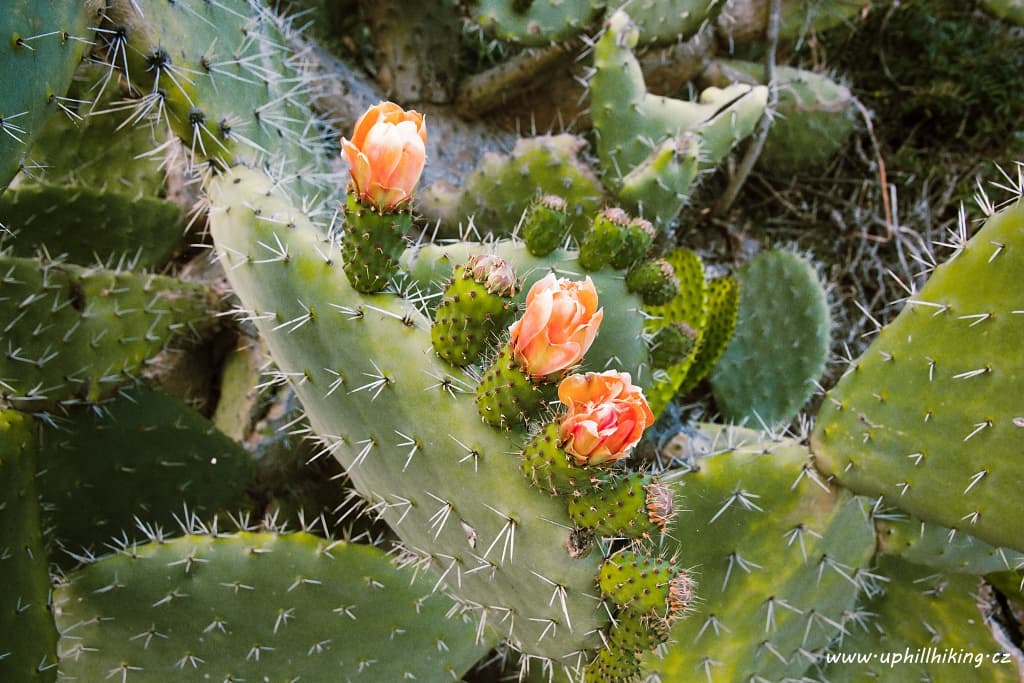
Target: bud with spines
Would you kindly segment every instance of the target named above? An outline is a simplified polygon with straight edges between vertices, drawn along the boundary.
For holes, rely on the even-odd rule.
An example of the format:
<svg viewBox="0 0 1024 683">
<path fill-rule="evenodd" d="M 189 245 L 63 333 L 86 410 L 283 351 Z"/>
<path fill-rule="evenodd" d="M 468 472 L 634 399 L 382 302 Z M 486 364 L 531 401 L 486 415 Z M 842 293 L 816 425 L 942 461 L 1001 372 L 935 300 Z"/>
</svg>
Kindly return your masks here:
<svg viewBox="0 0 1024 683">
<path fill-rule="evenodd" d="M 625 269 L 645 256 L 653 243 L 656 236 L 656 230 L 651 222 L 641 217 L 637 217 L 632 219 L 626 228 L 623 242 L 619 250 L 615 253 L 610 262 L 613 267 L 619 269 Z"/>
<path fill-rule="evenodd" d="M 672 266 L 669 262 L 663 259 L 657 259 L 641 262 L 634 265 L 628 272 L 626 276 L 626 285 L 629 290 L 640 295 L 646 305 L 656 306 L 667 304 L 680 293 L 680 284 Z"/>
<path fill-rule="evenodd" d="M 693 600 L 695 585 L 689 574 L 670 560 L 644 556 L 632 550 L 623 550 L 610 557 L 602 566 L 599 576 L 599 584 L 603 596 L 613 601 L 622 612 L 640 616 L 652 616 L 673 620 L 681 616 Z"/>
<path fill-rule="evenodd" d="M 631 218 L 625 211 L 619 208 L 611 207 L 605 209 L 594 217 L 590 229 L 585 236 L 580 246 L 578 259 L 581 266 L 588 271 L 596 271 L 610 264 L 613 256 L 618 253 L 626 242 Z"/>
<path fill-rule="evenodd" d="M 523 449 L 521 469 L 529 480 L 536 486 L 553 495 L 577 495 L 592 488 L 591 478 L 594 473 L 587 468 L 576 465 L 560 444 L 560 424 L 555 420 L 547 425 L 531 439 Z"/>
<path fill-rule="evenodd" d="M 566 237 L 569 228 L 568 221 L 568 206 L 565 200 L 559 196 L 547 194 L 540 197 L 533 202 L 527 210 L 523 227 L 523 237 L 528 251 L 533 255 L 539 257 L 545 256 L 561 246 Z"/>
<path fill-rule="evenodd" d="M 341 246 L 344 270 L 353 288 L 362 293 L 376 293 L 386 288 L 399 269 L 399 260 L 406 247 L 406 237 L 412 222 L 411 214 L 403 211 L 382 213 L 375 207 L 361 203 L 355 195 L 349 195 L 345 209 L 345 225 Z"/>
<path fill-rule="evenodd" d="M 674 500 L 670 488 L 663 484 L 654 476 L 637 472 L 625 474 L 613 474 L 594 479 L 592 487 L 575 495 L 569 503 L 568 510 L 570 517 L 577 526 L 590 529 L 599 536 L 634 539 L 647 538 L 661 534 L 674 514 Z"/>
<path fill-rule="evenodd" d="M 472 257 L 465 266 L 456 266 L 441 303 L 436 310 L 431 333 L 432 344 L 437 354 L 452 365 L 463 367 L 477 361 L 493 339 L 506 324 L 512 309 L 512 298 L 516 289 L 516 276 L 510 265 L 503 259 L 495 255 L 483 254 Z"/>
</svg>

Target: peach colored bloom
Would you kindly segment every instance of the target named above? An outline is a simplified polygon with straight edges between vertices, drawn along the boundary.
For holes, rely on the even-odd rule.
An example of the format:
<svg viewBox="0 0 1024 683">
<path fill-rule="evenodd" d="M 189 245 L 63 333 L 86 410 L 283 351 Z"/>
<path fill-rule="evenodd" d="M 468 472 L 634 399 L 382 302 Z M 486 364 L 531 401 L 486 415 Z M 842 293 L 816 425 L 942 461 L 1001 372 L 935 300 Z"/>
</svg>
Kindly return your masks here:
<svg viewBox="0 0 1024 683">
<path fill-rule="evenodd" d="M 588 276 L 584 282 L 572 281 L 549 274 L 533 285 L 527 295 L 525 312 L 522 317 L 509 328 L 513 354 L 523 371 L 534 378 L 542 378 L 563 371 L 580 362 L 594 340 L 603 317 L 603 310 L 597 310 L 598 299 L 595 286 Z"/>
<path fill-rule="evenodd" d="M 560 425 L 560 435 L 564 448 L 574 459 L 577 465 L 595 465 L 620 459 L 639 441 L 644 431 L 654 420 L 654 416 L 640 388 L 633 385 L 629 374 L 615 371 L 568 376 L 559 384 L 558 397 L 568 410 Z"/>
<path fill-rule="evenodd" d="M 361 201 L 372 204 L 382 210 L 389 211 L 409 201 L 424 168 L 427 136 L 423 115 L 415 111 L 405 111 L 398 104 L 383 102 L 371 107 L 356 123 L 352 139 L 342 139 L 343 150 L 349 163 L 353 189 Z"/>
</svg>

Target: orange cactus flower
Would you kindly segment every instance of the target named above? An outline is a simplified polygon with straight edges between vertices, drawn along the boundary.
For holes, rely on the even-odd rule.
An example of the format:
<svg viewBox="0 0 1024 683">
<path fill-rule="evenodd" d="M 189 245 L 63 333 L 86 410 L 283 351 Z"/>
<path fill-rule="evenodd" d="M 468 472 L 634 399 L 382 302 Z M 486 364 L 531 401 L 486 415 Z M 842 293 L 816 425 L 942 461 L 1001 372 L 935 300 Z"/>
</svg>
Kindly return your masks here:
<svg viewBox="0 0 1024 683">
<path fill-rule="evenodd" d="M 628 454 L 629 450 L 638 443 L 645 429 L 653 423 L 654 416 L 640 388 L 633 385 L 629 374 L 615 371 L 568 376 L 559 384 L 558 397 L 568 410 L 561 422 L 559 432 L 564 448 L 580 466 L 614 462 Z"/>
<path fill-rule="evenodd" d="M 509 328 L 513 355 L 522 370 L 534 378 L 543 378 L 563 371 L 580 362 L 594 340 L 603 317 L 603 310 L 597 310 L 598 300 L 596 289 L 589 276 L 582 282 L 575 282 L 549 274 L 535 283 L 527 294 L 525 311 L 522 317 Z"/>
<path fill-rule="evenodd" d="M 343 150 L 350 166 L 352 189 L 362 202 L 371 204 L 383 211 L 392 211 L 410 200 L 424 168 L 427 136 L 423 115 L 415 111 L 405 111 L 398 104 L 383 102 L 371 107 L 356 123 L 352 139 L 342 139 Z"/>
</svg>

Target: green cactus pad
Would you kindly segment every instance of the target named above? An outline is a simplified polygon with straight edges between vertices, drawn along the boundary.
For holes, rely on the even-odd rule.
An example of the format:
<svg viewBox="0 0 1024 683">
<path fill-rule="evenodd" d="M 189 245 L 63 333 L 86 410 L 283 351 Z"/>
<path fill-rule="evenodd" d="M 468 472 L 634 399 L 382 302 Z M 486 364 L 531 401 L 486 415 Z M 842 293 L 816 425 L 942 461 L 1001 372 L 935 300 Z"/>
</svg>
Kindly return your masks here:
<svg viewBox="0 0 1024 683">
<path fill-rule="evenodd" d="M 711 373 L 711 382 L 718 408 L 726 420 L 770 428 L 791 421 L 810 396 L 824 371 L 829 352 L 831 321 L 826 293 L 813 266 L 800 255 L 789 251 L 771 250 L 758 255 L 736 273 L 741 289 L 736 327 L 728 346 Z"/>
<path fill-rule="evenodd" d="M 896 556 L 906 561 L 930 567 L 939 571 L 980 575 L 1024 568 L 1024 553 L 1004 548 L 997 548 L 966 533 L 910 518 L 912 519 L 876 519 L 879 553 Z"/>
<path fill-rule="evenodd" d="M 190 327 L 206 320 L 213 303 L 206 287 L 163 276 L 80 267 L 56 261 L 0 256 L 0 275 L 4 284 L 0 301 L 0 320 L 4 320 L 5 354 L 0 357 L 0 394 L 21 409 L 53 407 L 58 403 L 96 401 L 111 395 L 118 387 L 140 372 L 145 362 L 176 337 L 190 332 Z"/>
<path fill-rule="evenodd" d="M 568 223 L 573 234 L 580 237 L 585 233 L 590 216 L 600 208 L 604 200 L 604 188 L 589 166 L 579 157 L 587 144 L 582 138 L 567 134 L 519 139 L 510 155 L 486 154 L 478 167 L 466 180 L 462 189 L 456 193 L 432 185 L 419 195 L 417 204 L 441 211 L 445 223 L 456 226 L 472 215 L 477 228 L 495 237 L 510 236 L 524 212 L 537 197 L 546 194 L 557 195 L 567 201 Z M 455 208 L 442 210 L 448 204 Z"/>
<path fill-rule="evenodd" d="M 555 2 L 548 0 L 481 0 L 474 10 L 473 19 L 482 27 L 500 40 L 520 43 L 527 46 L 538 46 L 569 38 L 582 32 L 587 26 L 596 13 L 599 4 L 593 0 L 559 0 Z"/>
<path fill-rule="evenodd" d="M 708 431 L 712 454 L 697 461 L 694 470 L 662 475 L 666 482 L 676 487 L 680 514 L 665 536 L 664 552 L 676 552 L 696 577 L 698 597 L 686 618 L 676 622 L 664 660 L 648 654 L 643 658 L 644 668 L 665 680 L 706 680 L 710 683 L 798 678 L 808 669 L 815 654 L 838 636 L 865 580 L 864 568 L 874 553 L 875 534 L 864 503 L 842 490 L 829 487 L 815 472 L 807 449 L 794 440 L 770 441 L 750 430 L 723 428 Z"/>
<path fill-rule="evenodd" d="M 594 487 L 582 491 L 570 499 L 568 507 L 569 515 L 577 526 L 592 530 L 596 535 L 610 537 L 634 539 L 658 538 L 673 515 L 674 505 L 671 492 L 652 475 L 635 472 L 624 475 L 603 477 Z"/>
<path fill-rule="evenodd" d="M 1019 201 L 993 216 L 948 262 L 936 268 L 930 278 L 827 396 L 811 439 L 820 466 L 854 491 L 885 498 L 886 502 L 919 518 L 973 535 L 993 545 L 1024 551 L 1024 527 L 1012 523 L 1024 478 L 1024 464 L 1018 456 L 1024 427 L 1024 401 L 1018 389 L 1024 379 L 1024 358 L 1019 350 L 1024 331 L 1024 306 L 1019 285 L 1024 274 L 1024 203 Z"/>
<path fill-rule="evenodd" d="M 605 176 L 617 186 L 635 169 L 647 160 L 653 151 L 666 140 L 690 131 L 700 137 L 701 169 L 714 167 L 737 142 L 751 133 L 767 103 L 767 90 L 762 86 L 733 85 L 723 90 L 713 88 L 703 91 L 699 102 L 689 102 L 653 95 L 647 91 L 640 65 L 631 50 L 637 44 L 638 32 L 625 13 L 617 11 L 607 20 L 604 33 L 594 48 L 594 74 L 590 81 L 591 113 L 597 138 L 597 151 Z"/>
<path fill-rule="evenodd" d="M 159 269 L 165 265 L 182 240 L 185 229 L 184 213 L 179 206 L 171 202 L 151 197 L 137 197 L 132 194 L 97 190 L 87 187 L 33 185 L 7 191 L 0 199 L 0 222 L 17 233 L 17 238 L 10 241 L 11 253 L 17 256 L 33 256 L 41 246 L 53 257 L 63 256 L 72 263 L 85 265 L 125 261 L 140 269 Z"/>
<path fill-rule="evenodd" d="M 617 193 L 618 200 L 631 211 L 647 218 L 661 226 L 669 226 L 688 201 L 687 191 L 697 177 L 700 159 L 700 141 L 695 134 L 687 132 L 673 138 L 669 138 L 654 149 L 646 159 L 634 168 L 623 178 Z"/>
<path fill-rule="evenodd" d="M 137 518 L 172 529 L 185 510 L 203 520 L 222 510 L 234 512 L 246 507 L 246 488 L 253 483 L 253 466 L 248 453 L 216 429 L 201 415 L 160 389 L 142 386 L 128 390 L 104 405 L 99 415 L 89 407 L 73 407 L 54 425 L 41 429 L 39 490 L 49 530 L 48 536 L 76 554 L 82 546 L 99 552 L 111 537 L 134 534 Z"/>
<path fill-rule="evenodd" d="M 0 190 L 4 189 L 21 168 L 34 166 L 36 162 L 26 157 L 32 142 L 38 137 L 48 118 L 58 114 L 71 82 L 72 77 L 93 39 L 93 31 L 88 27 L 97 25 L 104 4 L 95 0 L 65 2 L 61 0 L 14 0 L 6 3 L 0 17 L 0 72 L 4 77 L 4 85 L 0 92 Z"/>
<path fill-rule="evenodd" d="M 35 444 L 32 437 L 31 418 L 15 411 L 1 411 L 0 416 L 0 585 L 4 586 L 0 594 L 0 680 L 22 683 L 48 682 L 56 679 L 57 633 L 49 605 L 50 581 L 41 530 L 35 478 Z"/>
<path fill-rule="evenodd" d="M 108 29 L 103 35 L 108 62 L 127 71 L 123 76 L 138 95 L 134 112 L 140 121 L 156 109 L 196 160 L 222 169 L 234 163 L 272 163 L 281 181 L 295 196 L 321 201 L 338 185 L 329 168 L 329 141 L 337 138 L 310 107 L 311 80 L 303 73 L 301 60 L 288 48 L 290 26 L 261 3 L 244 0 L 186 0 L 164 1 L 112 0 L 105 13 Z"/>
<path fill-rule="evenodd" d="M 343 680 L 347 681 L 458 680 L 487 649 L 488 643 L 476 643 L 474 624 L 463 621 L 451 600 L 431 591 L 437 577 L 394 567 L 383 552 L 372 547 L 327 540 L 305 533 L 279 534 L 262 532 L 214 536 L 189 535 L 168 541 L 151 543 L 97 561 L 71 573 L 53 595 L 61 637 L 60 675 L 83 681 L 102 681 L 111 676 L 142 682 L 230 680 L 309 681 Z"/>
<path fill-rule="evenodd" d="M 636 263 L 626 274 L 626 285 L 628 290 L 641 296 L 645 306 L 649 307 L 664 306 L 670 302 L 681 293 L 681 284 L 679 279 L 675 274 L 674 268 L 668 260 L 662 259 L 655 259 Z"/>
<path fill-rule="evenodd" d="M 533 255 L 539 257 L 546 256 L 564 243 L 568 228 L 568 206 L 564 199 L 556 195 L 544 195 L 533 202 L 529 207 L 524 218 L 522 233 L 528 251 Z"/>
<path fill-rule="evenodd" d="M 705 329 L 708 313 L 708 287 L 702 262 L 699 256 L 691 250 L 679 248 L 671 252 L 665 257 L 672 265 L 680 284 L 679 294 L 671 301 L 662 306 L 644 306 L 648 317 L 644 327 L 651 337 L 652 352 L 652 364 L 659 353 L 655 345 L 660 335 L 665 335 L 660 331 L 671 326 L 685 325 L 696 334 L 689 354 L 663 367 L 659 359 L 652 386 L 645 392 L 654 415 L 659 415 L 676 394 L 689 373 L 689 369 L 696 357 Z"/>
<path fill-rule="evenodd" d="M 398 262 L 406 246 L 406 237 L 412 222 L 412 215 L 406 212 L 384 213 L 359 202 L 353 195 L 348 195 L 345 215 L 345 226 L 342 241 L 342 255 L 346 274 L 355 290 L 365 293 L 376 293 L 386 288 L 399 269 Z"/>
<path fill-rule="evenodd" d="M 639 3 L 631 0 L 612 0 L 606 3 L 609 12 L 622 7 L 627 9 L 639 32 L 639 43 L 644 44 L 667 44 L 686 40 L 699 30 L 704 23 L 715 16 L 726 3 L 715 0 L 648 0 Z"/>
<path fill-rule="evenodd" d="M 677 395 L 684 395 L 696 386 L 698 382 L 709 374 L 726 351 L 736 329 L 741 295 L 741 285 L 735 278 L 724 276 L 710 280 L 707 287 L 707 319 L 695 357 L 687 372 L 686 377 L 677 390 Z"/>
<path fill-rule="evenodd" d="M 581 652 L 600 646 L 598 631 L 608 619 L 594 597 L 599 554 L 569 555 L 570 526 L 564 503 L 534 489 L 522 474 L 516 453 L 524 446 L 517 432 L 503 433 L 482 423 L 476 411 L 472 380 L 437 359 L 430 344 L 429 322 L 413 304 L 391 295 L 360 296 L 349 285 L 338 262 L 336 249 L 321 241 L 308 220 L 277 191 L 269 177 L 238 167 L 211 185 L 211 229 L 229 279 L 257 325 L 283 377 L 290 378 L 325 452 L 343 463 L 355 488 L 376 506 L 381 517 L 396 531 L 408 551 L 430 561 L 461 600 L 476 606 L 520 650 L 570 668 L 577 666 Z M 290 258 L 271 261 L 265 257 L 279 239 Z M 543 637 L 556 627 L 558 638 Z"/>
<path fill-rule="evenodd" d="M 464 266 L 458 266 L 455 270 L 443 299 L 436 310 L 431 332 L 433 347 L 440 357 L 456 366 L 461 367 L 476 362 L 487 348 L 492 348 L 508 324 L 512 311 L 511 298 L 488 290 L 487 286 L 474 278 L 473 273 Z"/>
<path fill-rule="evenodd" d="M 824 75 L 801 69 L 779 66 L 776 72 L 778 87 L 778 100 L 775 116 L 758 160 L 758 168 L 777 177 L 789 177 L 798 172 L 811 172 L 825 164 L 843 147 L 853 131 L 857 115 L 853 94 L 848 88 Z M 711 85 L 725 87 L 731 83 L 764 83 L 764 65 L 734 60 L 720 60 L 712 63 L 701 77 Z"/>
<path fill-rule="evenodd" d="M 597 214 L 592 221 L 590 228 L 583 238 L 579 248 L 578 259 L 580 265 L 587 271 L 597 271 L 609 265 L 614 256 L 625 247 L 629 230 L 630 216 L 620 209 L 614 208 L 608 208 Z"/>
<path fill-rule="evenodd" d="M 848 624 L 847 631 L 834 647 L 833 657 L 860 655 L 872 661 L 864 663 L 838 661 L 823 668 L 822 679 L 835 683 L 875 680 L 909 683 L 923 681 L 969 680 L 981 683 L 1007 683 L 1020 680 L 1021 670 L 1005 646 L 994 638 L 977 604 L 980 581 L 977 577 L 953 574 L 939 574 L 929 567 L 922 567 L 891 557 L 881 557 L 876 573 L 889 579 L 878 587 L 874 596 L 862 607 L 860 619 Z"/>
</svg>

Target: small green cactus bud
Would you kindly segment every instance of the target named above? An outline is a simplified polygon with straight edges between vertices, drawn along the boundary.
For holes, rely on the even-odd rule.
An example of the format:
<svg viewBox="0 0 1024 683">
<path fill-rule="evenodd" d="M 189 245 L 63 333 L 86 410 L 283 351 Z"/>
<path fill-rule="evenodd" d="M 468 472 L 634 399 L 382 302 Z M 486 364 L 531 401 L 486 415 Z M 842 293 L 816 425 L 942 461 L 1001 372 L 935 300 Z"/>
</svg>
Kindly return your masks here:
<svg viewBox="0 0 1024 683">
<path fill-rule="evenodd" d="M 479 414 L 485 422 L 493 426 L 507 429 L 522 425 L 548 402 L 545 389 L 552 389 L 551 385 L 536 385 L 514 359 L 512 345 L 506 344 L 497 358 L 485 373 L 476 391 L 476 402 Z"/>
<path fill-rule="evenodd" d="M 623 269 L 627 268 L 645 256 L 650 248 L 656 236 L 656 230 L 651 222 L 641 217 L 635 217 L 627 227 L 625 237 L 622 247 L 614 255 L 611 260 L 611 264 L 614 268 Z"/>
<path fill-rule="evenodd" d="M 611 207 L 603 210 L 593 219 L 590 230 L 583 239 L 579 252 L 579 261 L 581 266 L 588 271 L 597 271 L 609 264 L 613 256 L 621 250 L 626 240 L 631 218 L 625 211 L 619 208 Z"/>
<path fill-rule="evenodd" d="M 523 228 L 523 235 L 528 251 L 535 256 L 541 257 L 548 254 L 561 245 L 569 229 L 568 220 L 568 205 L 564 198 L 546 193 L 534 201 L 527 211 Z"/>
<path fill-rule="evenodd" d="M 681 616 L 692 602 L 694 595 L 694 582 L 686 571 L 678 568 L 672 561 L 640 555 L 631 550 L 623 550 L 606 560 L 600 572 L 599 583 L 603 595 L 613 601 L 624 612 L 640 616 L 648 615 L 661 617 L 671 620 Z"/>
<path fill-rule="evenodd" d="M 518 287 L 516 276 L 512 266 L 501 257 L 490 254 L 481 254 L 470 257 L 466 267 L 476 282 L 485 286 L 487 292 L 504 297 L 510 297 L 514 295 Z"/>
<path fill-rule="evenodd" d="M 631 539 L 646 538 L 661 533 L 674 514 L 674 500 L 670 489 L 650 475 L 631 473 L 625 476 L 612 476 L 596 481 L 592 490 L 580 492 L 569 502 L 568 512 L 574 522 L 581 527 L 593 529 L 596 535 Z"/>
<path fill-rule="evenodd" d="M 633 266 L 626 275 L 626 285 L 629 290 L 638 294 L 642 297 L 644 304 L 654 306 L 667 304 L 680 293 L 680 284 L 672 266 L 669 262 L 663 259 L 656 259 L 642 262 Z"/>
<path fill-rule="evenodd" d="M 431 340 L 434 349 L 442 359 L 458 367 L 463 367 L 477 361 L 507 323 L 512 309 L 511 297 L 517 287 L 515 273 L 505 260 L 495 255 L 484 254 L 472 257 L 465 267 L 457 267 L 435 314 L 435 321 L 431 328 Z"/>
<path fill-rule="evenodd" d="M 650 357 L 652 367 L 657 369 L 668 368 L 677 363 L 681 362 L 690 354 L 697 342 L 699 336 L 697 331 L 685 322 L 679 321 L 658 329 L 651 340 Z"/>
<path fill-rule="evenodd" d="M 345 211 L 346 225 L 342 240 L 342 254 L 345 273 L 354 289 L 364 293 L 381 292 L 398 272 L 400 258 L 406 246 L 405 236 L 412 222 L 411 214 L 405 212 L 381 213 L 374 207 L 362 203 L 353 195 L 349 195 Z"/>
<path fill-rule="evenodd" d="M 524 447 L 521 467 L 524 473 L 533 484 L 555 495 L 575 494 L 591 488 L 591 475 L 586 468 L 576 466 L 560 445 L 559 422 L 551 422 Z"/>
</svg>

